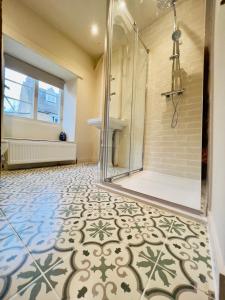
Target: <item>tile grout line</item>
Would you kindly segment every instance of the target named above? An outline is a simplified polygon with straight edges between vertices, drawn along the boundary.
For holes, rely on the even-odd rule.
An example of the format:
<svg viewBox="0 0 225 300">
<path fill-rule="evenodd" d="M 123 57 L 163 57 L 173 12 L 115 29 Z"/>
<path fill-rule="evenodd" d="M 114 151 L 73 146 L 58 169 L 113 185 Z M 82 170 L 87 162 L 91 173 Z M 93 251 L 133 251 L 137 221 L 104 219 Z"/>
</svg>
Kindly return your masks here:
<svg viewBox="0 0 225 300">
<path fill-rule="evenodd" d="M 44 272 L 42 271 L 43 276 L 49 285 L 57 296 L 58 299 L 61 300 L 61 299 L 57 293 L 55 289 L 48 280 L 46 275 L 45 274 L 49 272 L 51 270 L 61 262 L 64 262 L 64 258 L 65 259 L 71 255 L 72 255 L 72 253 L 76 250 L 74 249 L 68 253 L 69 254 L 64 256 L 66 257 L 63 257 L 56 263 L 47 270 Z"/>
<path fill-rule="evenodd" d="M 10 300 L 15 298 L 16 300 L 16 296 L 20 294 L 22 292 L 29 288 L 32 284 L 40 278 L 42 277 L 42 275 L 41 273 L 38 277 L 33 280 L 27 285 L 20 290 L 18 291 L 13 295 L 9 298 Z"/>
<path fill-rule="evenodd" d="M 140 300 L 144 300 L 145 294 L 148 287 L 148 285 L 156 268 L 162 252 L 167 240 L 168 240 L 168 236 L 167 236 L 164 241 L 161 250 L 160 248 L 160 252 L 153 268 L 147 282 L 143 292 L 141 296 Z M 174 219 L 173 221 L 168 232 L 170 233 L 170 232 L 175 221 Z"/>
<path fill-rule="evenodd" d="M 160 253 L 157 260 L 151 273 L 149 277 L 148 281 L 144 290 L 141 296 L 141 299 L 139 300 L 144 300 L 145 293 L 149 283 L 152 277 L 153 273 L 153 272 L 155 269 L 158 263 L 158 261 L 162 252 L 163 248 L 168 240 L 169 237 L 167 235 L 167 238 L 166 238 L 160 251 Z M 192 286 L 194 285 L 190 284 L 194 289 L 195 290 L 200 292 L 204 294 L 208 297 L 208 300 L 215 300 L 215 298 L 213 298 L 209 295 L 207 291 L 204 290 L 199 288 L 197 284 L 197 286 Z M 173 221 L 170 228 L 169 232 L 170 234 L 173 225 L 175 221 L 174 219 Z"/>
<path fill-rule="evenodd" d="M 8 217 L 7 220 L 9 224 L 9 225 L 17 237 L 19 239 L 26 250 L 29 256 L 30 258 L 31 256 L 32 261 L 35 265 L 39 271 L 40 273 L 40 275 L 32 281 L 26 286 L 15 294 L 14 296 L 13 294 L 13 297 L 17 295 L 16 294 L 20 294 L 19 293 L 27 288 L 34 282 L 39 278 L 43 276 L 44 274 L 34 259 L 25 243 L 24 242 L 18 234 L 14 227 L 12 225 L 8 220 Z M 48 284 L 50 283 L 47 280 Z M 46 279 L 45 276 L 44 278 Z M 51 285 L 50 286 L 51 288 Z"/>
<path fill-rule="evenodd" d="M 41 274 L 26 286 L 22 289 L 14 294 L 11 299 L 13 298 L 22 291 L 28 288 L 37 280 L 42 277 L 44 278 L 51 288 L 56 296 L 58 297 L 56 298 L 60 300 L 60 299 L 55 289 L 51 284 L 45 274 L 51 270 L 58 264 L 70 255 L 76 249 L 74 249 L 69 253 L 63 257 L 56 263 L 50 268 L 44 272 L 42 270 L 36 262 L 36 261 L 31 253 L 29 249 L 17 232 L 14 227 L 10 222 L 8 218 L 2 209 L 1 208 L 2 214 L 5 218 L 8 224 L 17 237 L 19 239 L 26 250 L 29 256 L 32 260 L 35 265 L 39 271 L 40 273 Z M 78 187 L 82 186 L 81 185 L 81 180 L 82 180 L 86 177 L 85 176 L 81 176 L 83 177 L 79 181 Z M 74 192 L 70 192 L 70 193 L 75 194 Z M 36 194 L 40 192 L 38 192 L 33 193 Z"/>
<path fill-rule="evenodd" d="M 156 268 L 161 255 L 163 249 L 167 239 L 167 237 L 163 243 L 162 248 L 161 247 L 160 252 L 154 266 L 148 279 L 146 285 L 142 294 L 140 300 L 145 299 L 143 298 L 145 295 L 146 291 L 148 287 L 148 285 Z"/>
<path fill-rule="evenodd" d="M 28 287 L 39 278 L 42 277 L 44 277 L 46 281 L 57 296 L 58 299 L 61 300 L 56 292 L 54 287 L 51 284 L 47 278 L 45 274 L 51 270 L 57 265 L 61 262 L 62 262 L 68 257 L 75 251 L 75 248 L 72 249 L 74 250 L 68 251 L 68 253 L 63 257 L 61 257 L 59 261 L 55 263 L 55 264 L 45 271 L 43 272 L 34 258 L 28 247 L 26 245 L 23 240 L 18 234 L 17 232 L 12 225 L 8 220 L 9 219 L 5 216 L 7 221 L 9 224 L 9 225 L 19 239 L 22 243 L 24 247 L 33 261 L 40 272 L 41 274 L 36 278 L 28 285 L 21 290 L 23 290 L 27 288 Z M 19 290 L 13 297 L 20 292 Z"/>
<path fill-rule="evenodd" d="M 17 293 L 18 295 L 21 291 L 26 289 L 27 288 L 40 277 L 44 277 L 46 281 L 57 296 L 58 299 L 60 300 L 60 299 L 55 290 L 50 283 L 45 275 L 46 272 L 47 272 L 54 267 L 57 263 L 54 264 L 50 269 L 45 272 L 43 272 L 39 266 L 36 262 L 36 261 L 31 253 L 29 249 L 26 245 L 23 240 L 19 235 L 13 226 L 9 221 L 6 215 L 4 214 L 9 225 L 17 237 L 21 242 L 23 246 L 26 250 L 29 256 L 32 260 L 32 261 L 35 265 L 39 271 L 40 273 L 40 275 L 31 282 L 21 290 L 19 291 L 15 294 L 12 297 L 16 296 Z M 62 260 L 61 258 L 60 261 Z"/>
</svg>

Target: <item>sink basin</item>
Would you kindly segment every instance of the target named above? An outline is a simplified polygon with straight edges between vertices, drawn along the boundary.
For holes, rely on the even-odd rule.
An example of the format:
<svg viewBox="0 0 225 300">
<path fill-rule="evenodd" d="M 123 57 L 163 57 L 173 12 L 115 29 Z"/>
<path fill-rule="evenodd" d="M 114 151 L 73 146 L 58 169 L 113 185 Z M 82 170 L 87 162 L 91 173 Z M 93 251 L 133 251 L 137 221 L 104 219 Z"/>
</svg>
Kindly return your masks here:
<svg viewBox="0 0 225 300">
<path fill-rule="evenodd" d="M 126 120 L 122 120 L 117 118 L 110 118 L 109 121 L 109 129 L 114 130 L 122 130 L 123 128 L 123 127 L 127 126 L 127 122 Z M 102 119 L 100 118 L 93 118 L 95 119 L 90 119 L 86 122 L 88 122 L 88 125 L 93 126 L 99 129 L 103 128 L 102 127 Z"/>
<path fill-rule="evenodd" d="M 127 121 L 116 118 L 109 118 L 109 122 L 108 137 L 108 142 L 107 146 L 108 150 L 108 158 L 109 156 L 108 164 L 111 168 L 113 166 L 112 164 L 112 160 L 113 142 L 112 144 L 113 136 L 113 132 L 116 130 L 121 130 L 128 125 Z M 93 118 L 95 119 L 90 119 L 87 121 L 88 125 L 93 126 L 100 130 L 102 129 L 102 119 L 100 118 Z"/>
</svg>

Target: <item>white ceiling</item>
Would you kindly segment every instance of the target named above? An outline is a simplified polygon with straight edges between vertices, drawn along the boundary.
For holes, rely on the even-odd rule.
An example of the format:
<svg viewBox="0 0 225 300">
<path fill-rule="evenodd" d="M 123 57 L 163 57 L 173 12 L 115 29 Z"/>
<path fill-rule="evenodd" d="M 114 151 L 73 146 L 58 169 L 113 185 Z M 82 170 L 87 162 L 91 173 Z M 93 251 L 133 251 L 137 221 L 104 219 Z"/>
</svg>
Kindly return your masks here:
<svg viewBox="0 0 225 300">
<path fill-rule="evenodd" d="M 22 2 L 49 23 L 73 41 L 95 59 L 96 59 L 104 52 L 104 42 L 106 23 L 106 8 L 107 0 L 31 0 L 19 0 Z M 139 28 L 142 29 L 154 21 L 157 16 L 156 0 L 126 0 L 128 8 Z M 99 24 L 99 36 L 91 36 L 90 28 L 93 23 Z"/>
<path fill-rule="evenodd" d="M 159 11 L 158 10 L 156 5 L 157 1 L 155 0 L 126 0 L 127 5 L 128 9 L 138 26 L 139 30 L 141 30 L 152 23 L 158 16 Z"/>
<path fill-rule="evenodd" d="M 84 50 L 94 58 L 100 56 L 104 48 L 104 42 L 106 18 L 106 0 L 19 0 L 31 9 L 38 14 L 45 20 L 64 34 L 77 44 Z M 90 28 L 93 23 L 99 24 L 99 36 L 91 36 Z"/>
</svg>

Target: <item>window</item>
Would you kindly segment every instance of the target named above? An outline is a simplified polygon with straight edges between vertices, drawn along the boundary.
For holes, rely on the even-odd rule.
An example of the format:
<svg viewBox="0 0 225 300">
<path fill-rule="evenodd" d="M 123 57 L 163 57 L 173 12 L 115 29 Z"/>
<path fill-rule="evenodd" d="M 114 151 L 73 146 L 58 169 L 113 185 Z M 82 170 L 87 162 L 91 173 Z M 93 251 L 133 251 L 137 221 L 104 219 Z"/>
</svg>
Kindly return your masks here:
<svg viewBox="0 0 225 300">
<path fill-rule="evenodd" d="M 59 124 L 61 121 L 61 110 L 63 91 L 62 90 L 64 83 L 61 79 L 34 67 L 6 54 L 5 80 L 4 99 L 4 113 L 8 115 L 33 119 L 46 122 Z"/>
<path fill-rule="evenodd" d="M 37 119 L 40 120 L 55 123 L 59 123 L 60 121 L 60 107 L 61 93 L 60 89 L 44 82 L 40 81 L 38 83 L 38 96 L 37 115 Z"/>
<path fill-rule="evenodd" d="M 4 108 L 4 112 L 10 115 L 29 118 L 33 118 L 34 97 L 35 83 L 34 79 L 21 73 L 5 68 L 5 87 Z"/>
</svg>

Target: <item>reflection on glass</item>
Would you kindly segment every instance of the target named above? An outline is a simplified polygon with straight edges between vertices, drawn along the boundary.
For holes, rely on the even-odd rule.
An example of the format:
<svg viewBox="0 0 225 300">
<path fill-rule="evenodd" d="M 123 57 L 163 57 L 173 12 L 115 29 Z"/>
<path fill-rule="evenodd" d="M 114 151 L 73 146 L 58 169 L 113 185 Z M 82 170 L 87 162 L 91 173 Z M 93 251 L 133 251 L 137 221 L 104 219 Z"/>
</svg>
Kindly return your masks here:
<svg viewBox="0 0 225 300">
<path fill-rule="evenodd" d="M 147 51 L 138 39 L 137 31 L 135 30 L 131 16 L 128 11 L 125 5 L 121 10 L 121 1 L 114 1 L 113 14 L 113 29 L 112 38 L 111 61 L 110 86 L 111 99 L 109 109 L 108 147 L 108 155 L 107 178 L 126 174 L 138 169 L 142 168 L 144 124 L 145 102 L 145 92 L 147 69 Z M 114 122 L 119 122 L 121 126 L 112 126 Z"/>
<path fill-rule="evenodd" d="M 39 80 L 38 95 L 38 102 L 37 119 L 43 121 L 54 123 L 59 123 L 60 121 L 60 114 L 61 94 L 61 90 L 58 88 L 44 82 L 40 81 Z"/>
<path fill-rule="evenodd" d="M 111 84 L 110 86 L 111 98 L 109 110 L 108 146 L 108 159 L 107 178 L 129 172 L 130 150 L 131 111 L 132 109 L 132 95 L 133 67 L 135 32 L 127 17 L 125 9 L 121 10 L 119 6 L 120 1 L 115 1 L 113 17 L 113 33 L 111 59 Z"/>
<path fill-rule="evenodd" d="M 135 68 L 135 73 L 134 92 L 132 110 L 132 120 L 131 141 L 130 164 L 130 171 L 141 169 L 143 166 L 143 146 L 145 119 L 145 102 L 146 90 L 147 74 L 148 58 L 148 54 L 142 43 L 138 39 L 136 51 Z"/>
</svg>

